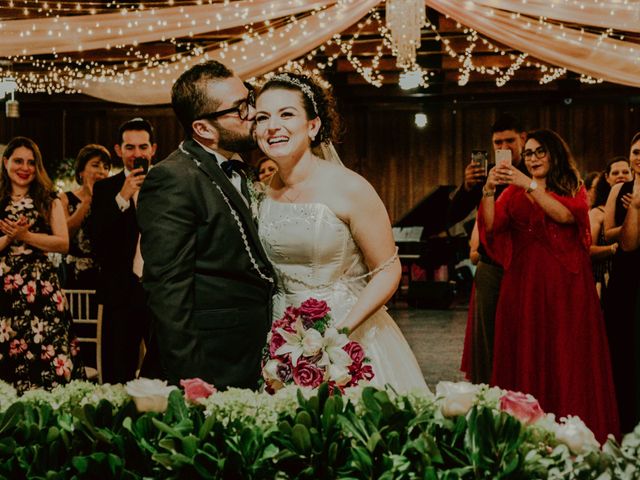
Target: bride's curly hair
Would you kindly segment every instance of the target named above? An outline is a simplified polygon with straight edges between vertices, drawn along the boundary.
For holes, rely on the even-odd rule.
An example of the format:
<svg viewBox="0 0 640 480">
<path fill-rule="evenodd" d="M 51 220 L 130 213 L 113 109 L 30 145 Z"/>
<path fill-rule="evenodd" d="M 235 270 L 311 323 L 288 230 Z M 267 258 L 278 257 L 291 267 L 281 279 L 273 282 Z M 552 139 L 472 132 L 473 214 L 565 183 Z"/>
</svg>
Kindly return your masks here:
<svg viewBox="0 0 640 480">
<path fill-rule="evenodd" d="M 330 91 L 322 86 L 319 79 L 304 74 L 288 72 L 277 74 L 267 80 L 260 90 L 259 94 L 271 89 L 284 89 L 300 92 L 308 119 L 320 118 L 321 124 L 318 134 L 311 142 L 311 147 L 316 147 L 323 143 L 338 142 L 341 131 L 341 121 L 336 109 L 336 102 Z"/>
</svg>

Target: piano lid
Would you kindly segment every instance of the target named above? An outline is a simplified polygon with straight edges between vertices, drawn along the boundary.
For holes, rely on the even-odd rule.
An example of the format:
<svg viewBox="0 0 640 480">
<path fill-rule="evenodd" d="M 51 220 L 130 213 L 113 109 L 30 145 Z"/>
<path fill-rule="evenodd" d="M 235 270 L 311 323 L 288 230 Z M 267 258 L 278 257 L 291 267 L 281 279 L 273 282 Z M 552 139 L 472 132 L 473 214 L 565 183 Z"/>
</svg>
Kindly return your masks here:
<svg viewBox="0 0 640 480">
<path fill-rule="evenodd" d="M 438 234 L 446 230 L 447 219 L 447 215 L 449 204 L 449 196 L 455 190 L 456 186 L 448 185 L 441 185 L 431 189 L 424 198 L 417 203 L 410 211 L 399 219 L 393 226 L 396 227 L 407 227 L 420 226 L 424 227 L 421 237 L 422 240 Z"/>
</svg>

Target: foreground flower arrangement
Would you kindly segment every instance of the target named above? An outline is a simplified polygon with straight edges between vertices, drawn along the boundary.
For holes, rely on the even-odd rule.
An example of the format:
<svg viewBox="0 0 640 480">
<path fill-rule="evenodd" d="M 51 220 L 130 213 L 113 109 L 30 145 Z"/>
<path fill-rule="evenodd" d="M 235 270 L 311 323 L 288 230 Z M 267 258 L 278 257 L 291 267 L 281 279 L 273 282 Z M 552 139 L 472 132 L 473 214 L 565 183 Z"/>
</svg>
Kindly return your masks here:
<svg viewBox="0 0 640 480">
<path fill-rule="evenodd" d="M 286 385 L 273 395 L 237 389 L 219 392 L 198 378 L 181 381 L 182 390 L 158 380 L 141 379 L 125 385 L 97 385 L 75 381 L 51 391 L 31 391 L 19 398 L 12 387 L 0 381 L 0 478 L 241 478 L 245 479 L 323 478 L 442 479 L 473 478 L 640 479 L 640 426 L 619 445 L 612 438 L 601 448 L 579 418 L 570 418 L 557 422 L 552 414 L 545 414 L 532 396 L 466 383 L 440 382 L 434 395 L 424 391 L 402 395 L 363 386 L 331 392 L 326 382 L 315 390 Z"/>
</svg>

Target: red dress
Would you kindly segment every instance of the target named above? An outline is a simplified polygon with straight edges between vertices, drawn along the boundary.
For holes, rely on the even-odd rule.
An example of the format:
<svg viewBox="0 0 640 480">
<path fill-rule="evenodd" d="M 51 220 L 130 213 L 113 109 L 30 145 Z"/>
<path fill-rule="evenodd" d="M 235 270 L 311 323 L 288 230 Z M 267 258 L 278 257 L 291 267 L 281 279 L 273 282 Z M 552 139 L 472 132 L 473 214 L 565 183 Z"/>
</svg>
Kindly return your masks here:
<svg viewBox="0 0 640 480">
<path fill-rule="evenodd" d="M 546 412 L 555 413 L 557 419 L 569 415 L 579 416 L 602 443 L 609 432 L 619 436 L 619 422 L 606 333 L 592 272 L 588 251 L 590 240 L 586 190 L 582 188 L 575 198 L 550 194 L 569 209 L 577 222 L 573 224 L 559 224 L 548 217 L 537 203 L 533 202 L 521 188 L 510 186 L 496 201 L 493 234 L 487 238 L 482 211 L 479 215 L 480 239 L 493 257 L 501 262 L 505 270 L 502 282 L 496 317 L 492 383 L 502 388 L 529 393 L 536 397 Z"/>
</svg>

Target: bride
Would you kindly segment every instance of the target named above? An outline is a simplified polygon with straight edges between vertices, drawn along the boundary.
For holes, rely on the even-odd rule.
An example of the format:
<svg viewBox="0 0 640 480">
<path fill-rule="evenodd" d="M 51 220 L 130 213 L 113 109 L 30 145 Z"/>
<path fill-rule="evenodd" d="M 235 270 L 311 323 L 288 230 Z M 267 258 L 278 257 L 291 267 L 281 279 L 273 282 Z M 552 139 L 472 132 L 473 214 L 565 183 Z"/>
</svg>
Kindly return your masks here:
<svg viewBox="0 0 640 480">
<path fill-rule="evenodd" d="M 426 383 L 411 349 L 394 321 L 386 312 L 384 306 L 396 290 L 401 276 L 401 269 L 386 208 L 372 186 L 358 174 L 346 168 L 337 160 L 333 162 L 320 158 L 315 152 L 330 145 L 337 132 L 337 120 L 332 97 L 310 78 L 299 74 L 283 73 L 268 79 L 257 99 L 255 123 L 257 140 L 261 150 L 278 164 L 278 172 L 273 176 L 265 198 L 260 207 L 259 228 L 261 239 L 277 273 L 279 288 L 274 300 L 274 318 L 280 318 L 287 306 L 297 306 L 310 297 L 326 301 L 338 328 L 348 327 L 351 339 L 361 343 L 375 373 L 372 383 L 378 386 L 389 384 L 400 392 L 418 388 L 427 389 Z"/>
</svg>

